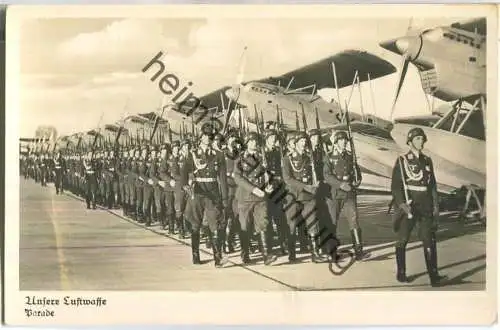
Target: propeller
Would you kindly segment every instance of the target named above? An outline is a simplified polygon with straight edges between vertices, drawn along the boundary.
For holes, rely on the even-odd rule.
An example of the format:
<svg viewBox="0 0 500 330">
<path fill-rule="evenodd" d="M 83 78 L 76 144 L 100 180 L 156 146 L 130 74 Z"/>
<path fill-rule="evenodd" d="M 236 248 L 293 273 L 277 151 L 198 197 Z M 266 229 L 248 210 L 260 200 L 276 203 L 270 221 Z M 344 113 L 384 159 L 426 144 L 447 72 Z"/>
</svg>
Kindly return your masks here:
<svg viewBox="0 0 500 330">
<path fill-rule="evenodd" d="M 240 91 L 243 86 L 243 81 L 245 72 L 246 62 L 246 56 L 247 46 L 245 46 L 241 55 L 239 62 L 239 66 L 238 73 L 236 79 L 235 85 L 234 85 L 223 93 L 228 97 L 229 101 L 227 109 L 223 131 L 225 133 L 227 130 L 230 118 L 233 110 L 231 107 L 231 101 L 236 103 L 240 95 Z M 224 107 L 223 96 L 221 93 L 221 101 L 224 112 Z"/>
<path fill-rule="evenodd" d="M 409 63 L 417 59 L 421 51 L 423 42 L 422 38 L 422 34 L 420 31 L 414 30 L 412 28 L 413 19 L 411 17 L 409 23 L 405 36 L 380 43 L 380 46 L 392 52 L 402 56 L 402 61 L 400 66 L 399 75 L 396 91 L 391 110 L 390 117 L 392 121 L 396 104 L 408 70 Z"/>
</svg>

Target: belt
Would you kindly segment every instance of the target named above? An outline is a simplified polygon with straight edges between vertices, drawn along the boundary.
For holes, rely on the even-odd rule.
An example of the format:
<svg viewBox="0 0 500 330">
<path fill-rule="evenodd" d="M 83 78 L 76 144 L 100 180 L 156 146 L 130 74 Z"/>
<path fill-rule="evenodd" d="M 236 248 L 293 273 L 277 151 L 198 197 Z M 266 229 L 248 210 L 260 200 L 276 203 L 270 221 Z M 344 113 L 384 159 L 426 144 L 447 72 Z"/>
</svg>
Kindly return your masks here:
<svg viewBox="0 0 500 330">
<path fill-rule="evenodd" d="M 95 172 L 92 170 L 90 170 L 85 172 L 88 174 L 92 174 Z"/>
<path fill-rule="evenodd" d="M 198 182 L 202 182 L 207 183 L 212 182 L 216 182 L 216 179 L 214 178 L 195 178 L 195 181 Z"/>
<path fill-rule="evenodd" d="M 112 168 L 107 169 L 110 171 L 114 171 L 116 169 Z"/>
<path fill-rule="evenodd" d="M 423 186 L 419 186 L 409 185 L 406 187 L 410 190 L 415 191 L 427 191 L 427 187 Z"/>
<path fill-rule="evenodd" d="M 55 166 L 56 169 L 60 169 L 62 167 L 60 166 Z"/>
</svg>

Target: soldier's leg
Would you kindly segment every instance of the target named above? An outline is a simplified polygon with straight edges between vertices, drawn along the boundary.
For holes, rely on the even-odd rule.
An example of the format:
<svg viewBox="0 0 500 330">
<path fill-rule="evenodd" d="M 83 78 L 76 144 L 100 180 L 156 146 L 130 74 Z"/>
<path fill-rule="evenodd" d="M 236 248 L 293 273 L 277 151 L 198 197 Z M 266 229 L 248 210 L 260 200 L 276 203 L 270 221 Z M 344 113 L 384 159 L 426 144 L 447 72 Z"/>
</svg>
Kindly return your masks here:
<svg viewBox="0 0 500 330">
<path fill-rule="evenodd" d="M 164 209 L 161 205 L 165 202 L 164 201 L 163 189 L 159 187 L 155 187 L 153 191 L 154 199 L 154 203 L 157 214 L 157 218 L 156 219 L 160 224 L 160 226 L 163 225 L 164 212 L 163 214 Z"/>
<path fill-rule="evenodd" d="M 277 256 L 272 252 L 272 246 L 268 246 L 269 242 L 269 236 L 267 232 L 269 228 L 269 204 L 265 201 L 261 201 L 254 204 L 253 213 L 253 221 L 258 237 L 261 248 L 261 251 L 265 265 L 270 265 L 277 260 Z"/>
<path fill-rule="evenodd" d="M 174 192 L 170 191 L 166 191 L 165 194 L 166 216 L 165 215 L 164 224 L 166 228 L 168 225 L 168 233 L 170 234 L 174 234 L 175 230 L 175 221 L 176 217 L 175 204 L 175 196 Z"/>
<path fill-rule="evenodd" d="M 125 216 L 129 216 L 130 214 L 130 195 L 129 186 L 127 182 L 124 182 L 123 185 L 123 204 L 122 209 L 124 217 Z"/>
<path fill-rule="evenodd" d="M 397 233 L 397 240 L 395 246 L 396 259 L 397 273 L 396 277 L 398 281 L 403 283 L 409 281 L 406 275 L 406 246 L 409 240 L 412 231 L 415 225 L 416 217 L 409 219 L 405 214 L 401 214 L 402 217 L 399 229 Z"/>
<path fill-rule="evenodd" d="M 253 207 L 253 203 L 249 202 L 238 202 L 238 210 L 237 212 L 239 216 L 238 219 L 240 229 L 239 234 L 241 249 L 241 259 L 244 264 L 248 264 L 251 262 L 250 257 L 250 232 L 249 234 L 250 213 Z"/>
<path fill-rule="evenodd" d="M 143 208 L 143 189 L 142 185 L 136 185 L 135 192 L 136 196 L 135 201 L 135 209 L 137 220 L 137 221 L 141 223 L 144 222 L 144 216 L 142 208 Z"/>
<path fill-rule="evenodd" d="M 277 229 L 279 248 L 280 246 L 280 251 L 282 255 L 287 255 L 287 240 L 288 228 L 286 220 L 286 215 L 283 209 L 283 203 L 284 202 L 280 201 L 272 202 L 272 211 L 273 219 L 275 223 Z"/>
<path fill-rule="evenodd" d="M 179 189 L 173 193 L 173 213 L 171 219 L 171 225 L 173 229 L 176 225 L 178 229 L 178 233 L 180 238 L 185 238 L 186 234 L 186 228 L 184 216 L 184 212 L 186 207 L 186 196 L 183 191 Z"/>
<path fill-rule="evenodd" d="M 223 215 L 223 208 L 222 201 L 214 196 L 210 198 L 206 198 L 205 202 L 204 215 L 206 218 L 208 226 L 210 230 L 212 243 L 212 249 L 214 256 L 214 262 L 216 267 L 220 267 L 227 263 L 228 261 L 227 257 L 222 253 L 222 249 L 225 229 L 224 225 L 225 223 Z"/>
<path fill-rule="evenodd" d="M 90 180 L 91 179 L 87 179 L 86 183 L 85 184 L 85 188 L 86 192 L 85 197 L 87 209 L 90 209 L 91 205 L 92 195 L 92 186 Z"/>
<path fill-rule="evenodd" d="M 446 280 L 447 276 L 441 276 L 438 271 L 437 258 L 437 254 L 435 240 L 435 235 L 433 225 L 433 219 L 429 216 L 421 216 L 419 223 L 419 236 L 423 243 L 424 255 L 426 266 L 432 287 L 438 287 L 442 285 L 443 280 Z"/>
<path fill-rule="evenodd" d="M 355 194 L 349 193 L 346 198 L 344 204 L 343 210 L 348 222 L 350 230 L 352 241 L 353 246 L 355 253 L 356 259 L 359 260 L 363 259 L 364 254 L 363 252 L 363 248 L 362 231 L 359 225 L 358 217 L 357 202 L 357 198 Z"/>
<path fill-rule="evenodd" d="M 112 206 L 114 209 L 118 209 L 121 203 L 120 198 L 121 200 L 120 187 L 120 181 L 116 178 L 114 178 L 112 182 L 113 182 L 113 186 L 112 188 L 114 193 L 112 201 Z"/>
<path fill-rule="evenodd" d="M 152 190 L 151 186 L 147 185 L 145 185 L 143 191 L 143 211 L 145 219 L 146 225 L 149 226 L 151 225 L 152 219 L 151 204 L 152 206 Z"/>
<path fill-rule="evenodd" d="M 316 263 L 324 262 L 328 261 L 328 256 L 321 253 L 321 248 L 319 244 L 321 239 L 322 232 L 320 232 L 319 219 L 318 209 L 316 203 L 316 199 L 310 199 L 312 200 L 303 201 L 303 209 L 301 215 L 302 221 L 304 221 L 306 225 L 309 241 L 311 244 L 311 260 Z"/>
<path fill-rule="evenodd" d="M 97 183 L 95 178 L 94 177 L 91 181 L 91 186 L 92 194 L 91 192 L 92 200 L 92 208 L 95 209 L 96 209 L 96 200 L 97 190 L 98 188 Z"/>
<path fill-rule="evenodd" d="M 198 198 L 194 199 L 190 199 L 189 202 L 189 215 L 186 220 L 190 221 L 192 230 L 191 234 L 191 238 L 192 256 L 193 264 L 201 264 L 199 251 L 200 239 L 200 231 L 202 224 L 203 219 L 204 201 L 202 198 Z"/>
</svg>

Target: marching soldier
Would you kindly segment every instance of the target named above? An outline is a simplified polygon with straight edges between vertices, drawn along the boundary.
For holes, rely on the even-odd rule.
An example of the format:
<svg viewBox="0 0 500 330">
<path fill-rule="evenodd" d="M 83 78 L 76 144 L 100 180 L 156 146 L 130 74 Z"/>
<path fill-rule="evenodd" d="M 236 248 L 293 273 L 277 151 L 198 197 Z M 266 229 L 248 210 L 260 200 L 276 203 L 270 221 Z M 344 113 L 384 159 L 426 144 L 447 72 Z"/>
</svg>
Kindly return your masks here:
<svg viewBox="0 0 500 330">
<path fill-rule="evenodd" d="M 138 176 L 136 183 L 137 201 L 137 205 L 136 209 L 140 215 L 138 221 L 142 223 L 144 222 L 149 223 L 149 213 L 146 207 L 149 201 L 149 198 L 151 194 L 151 190 L 147 186 L 148 184 L 147 171 L 149 167 L 148 164 L 149 148 L 147 145 L 143 145 L 142 152 L 139 148 L 139 160 L 136 164 L 136 169 Z"/>
<path fill-rule="evenodd" d="M 275 130 L 270 129 L 266 131 L 265 138 L 265 150 L 267 169 L 273 177 L 273 189 L 275 189 L 283 183 L 282 162 L 282 156 L 280 151 L 276 146 L 278 134 Z M 287 254 L 287 239 L 286 235 L 288 231 L 285 212 L 283 210 L 283 200 L 275 201 L 268 199 L 267 202 L 267 213 L 269 220 L 269 232 L 273 233 L 273 222 L 277 230 L 279 244 L 282 256 Z M 272 248 L 272 237 L 269 237 L 270 241 L 269 247 Z"/>
<path fill-rule="evenodd" d="M 127 206 L 127 215 L 131 215 L 134 220 L 138 220 L 138 211 L 136 202 L 137 198 L 136 184 L 137 176 L 137 171 L 136 173 L 137 168 L 136 164 L 138 155 L 137 151 L 132 147 L 129 151 L 129 156 L 128 160 L 126 164 L 126 168 L 125 170 L 127 174 L 127 193 L 128 199 Z"/>
<path fill-rule="evenodd" d="M 227 175 L 228 197 L 228 207 L 225 213 L 226 219 L 226 239 L 224 243 L 224 247 L 227 253 L 234 253 L 235 235 L 239 230 L 238 210 L 238 206 L 236 198 L 237 185 L 234 179 L 234 169 L 236 160 L 242 151 L 242 147 L 240 143 L 236 132 L 230 132 L 228 138 L 227 147 L 225 155 Z"/>
<path fill-rule="evenodd" d="M 47 160 L 44 153 L 43 155 L 42 153 L 40 160 L 39 160 L 37 165 L 39 169 L 39 176 L 41 184 L 41 186 L 46 186 L 47 184 Z"/>
<path fill-rule="evenodd" d="M 82 159 L 86 183 L 86 201 L 87 209 L 90 209 L 91 205 L 93 209 L 96 209 L 97 182 L 97 170 L 96 172 L 97 165 L 97 161 L 94 159 L 92 159 L 92 152 L 87 153 L 87 157 Z"/>
<path fill-rule="evenodd" d="M 211 146 L 210 140 L 213 138 L 212 132 L 205 128 L 202 133 L 198 149 L 191 152 L 190 164 L 187 164 L 181 169 L 189 174 L 189 181 L 194 185 L 186 185 L 185 188 L 190 196 L 190 214 L 189 218 L 192 226 L 192 245 L 193 263 L 200 264 L 199 248 L 200 232 L 204 217 L 209 226 L 215 265 L 217 267 L 222 267 L 228 260 L 222 253 L 222 226 L 223 208 L 227 208 L 227 186 L 225 162 L 220 156 Z"/>
<path fill-rule="evenodd" d="M 262 165 L 263 159 L 258 155 L 259 139 L 258 134 L 252 132 L 247 135 L 246 140 L 246 150 L 235 164 L 234 171 L 234 179 L 237 185 L 236 200 L 237 198 L 240 227 L 241 259 L 243 263 L 248 264 L 251 262 L 250 257 L 250 242 L 251 228 L 253 227 L 257 233 L 261 252 L 265 265 L 270 265 L 277 260 L 277 256 L 272 253 L 272 249 L 268 247 L 268 229 L 269 220 L 267 212 L 267 199 L 266 193 L 269 194 L 274 190 L 273 186 L 268 184 L 264 174 L 265 169 Z"/>
<path fill-rule="evenodd" d="M 291 208 L 294 210 L 294 216 L 288 218 L 289 230 L 289 261 L 293 263 L 296 259 L 295 253 L 296 231 L 301 223 L 305 223 L 311 246 L 311 260 L 316 263 L 324 262 L 328 261 L 328 257 L 321 253 L 318 240 L 320 232 L 320 227 L 318 222 L 317 209 L 315 197 L 318 186 L 313 184 L 312 153 L 305 148 L 309 138 L 304 131 L 297 136 L 295 146 L 295 151 L 289 156 L 287 161 L 284 165 L 284 175 L 285 181 L 292 195 L 296 197 L 296 201 Z"/>
<path fill-rule="evenodd" d="M 439 208 L 436 179 L 431 158 L 423 154 L 422 150 L 428 139 L 421 128 L 416 127 L 409 131 L 407 137 L 407 144 L 410 150 L 405 155 L 398 157 L 393 169 L 391 188 L 396 207 L 394 211 L 394 229 L 397 234 L 397 240 L 395 248 L 397 267 L 397 281 L 402 282 L 410 282 L 406 276 L 406 247 L 413 228 L 418 223 L 420 236 L 423 244 L 425 262 L 432 287 L 440 286 L 446 278 L 438 273 L 437 256 L 437 248 L 435 242 L 435 233 L 437 229 L 437 219 L 439 215 Z"/>
<path fill-rule="evenodd" d="M 354 251 L 357 261 L 364 258 L 361 231 L 358 219 L 356 187 L 360 185 L 361 173 L 359 166 L 355 164 L 352 152 L 347 150 L 347 144 L 349 140 L 347 132 L 339 131 L 332 134 L 330 139 L 333 146 L 332 150 L 328 154 L 328 166 L 325 170 L 325 180 L 331 189 L 331 194 L 332 198 L 327 198 L 327 204 L 332 217 L 333 233 L 336 237 L 336 231 L 341 212 L 344 211 L 350 228 Z"/>
<path fill-rule="evenodd" d="M 161 200 L 162 194 L 158 183 L 159 181 L 159 170 L 160 164 L 159 164 L 157 155 L 158 149 L 155 145 L 152 149 L 151 154 L 150 160 L 147 172 L 148 182 L 147 186 L 150 193 L 149 201 L 146 205 L 146 210 L 147 208 L 149 215 L 149 224 L 158 220 L 157 216 L 161 211 Z M 154 212 L 151 211 L 154 209 Z"/>
<path fill-rule="evenodd" d="M 64 158 L 62 157 L 60 152 L 58 151 L 54 159 L 53 158 L 54 178 L 54 182 L 56 189 L 56 194 L 62 193 L 64 192 L 63 181 L 63 177 L 66 172 L 66 162 Z"/>
<path fill-rule="evenodd" d="M 176 189 L 174 190 L 175 204 L 175 214 L 179 230 L 179 238 L 185 238 L 186 234 L 189 230 L 190 221 L 188 221 L 188 217 L 191 216 L 191 210 L 188 208 L 192 205 L 188 201 L 188 197 L 185 191 L 182 187 L 189 185 L 189 179 L 188 172 L 180 170 L 185 167 L 187 168 L 191 167 L 192 157 L 191 151 L 192 147 L 190 140 L 184 140 L 180 145 L 178 163 L 179 171 L 178 184 L 179 188 L 177 188 L 177 180 L 176 183 Z"/>
<path fill-rule="evenodd" d="M 117 171 L 119 183 L 118 184 L 120 199 L 120 203 L 124 216 L 128 215 L 128 204 L 127 188 L 128 172 L 127 172 L 128 154 L 126 148 L 122 148 L 122 155 L 120 159 L 117 159 Z"/>
</svg>

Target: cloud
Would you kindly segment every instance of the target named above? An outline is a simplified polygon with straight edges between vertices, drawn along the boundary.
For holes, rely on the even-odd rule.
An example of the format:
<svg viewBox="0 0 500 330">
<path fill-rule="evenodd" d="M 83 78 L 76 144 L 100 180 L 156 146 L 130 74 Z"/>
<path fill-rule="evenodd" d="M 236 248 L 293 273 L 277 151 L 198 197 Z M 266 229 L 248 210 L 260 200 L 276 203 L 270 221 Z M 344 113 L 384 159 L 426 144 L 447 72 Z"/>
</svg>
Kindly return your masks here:
<svg viewBox="0 0 500 330">
<path fill-rule="evenodd" d="M 178 51 L 180 46 L 178 41 L 172 38 L 167 38 L 162 35 L 163 26 L 161 21 L 157 20 L 135 19 L 127 19 L 113 22 L 100 31 L 87 33 L 82 33 L 64 42 L 57 47 L 57 57 L 65 64 L 73 63 L 77 62 L 80 67 L 72 66 L 80 72 L 79 68 L 94 72 L 132 71 L 137 72 L 141 69 L 145 60 L 162 49 L 166 48 L 170 51 Z"/>
</svg>

